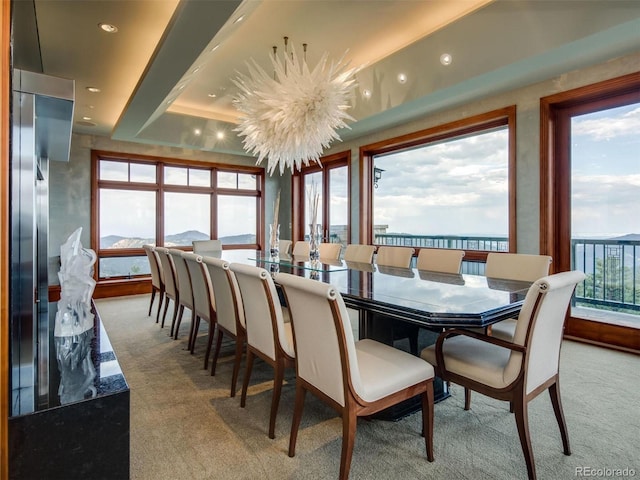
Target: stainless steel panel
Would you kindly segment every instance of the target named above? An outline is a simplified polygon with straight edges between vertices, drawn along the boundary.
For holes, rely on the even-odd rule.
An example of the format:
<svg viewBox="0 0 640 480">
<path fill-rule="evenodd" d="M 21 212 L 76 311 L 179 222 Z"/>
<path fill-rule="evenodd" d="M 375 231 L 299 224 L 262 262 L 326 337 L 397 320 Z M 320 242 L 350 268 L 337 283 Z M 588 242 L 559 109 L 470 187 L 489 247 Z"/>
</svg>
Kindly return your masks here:
<svg viewBox="0 0 640 480">
<path fill-rule="evenodd" d="M 11 273 L 10 284 L 11 416 L 22 415 L 52 406 L 51 397 L 56 393 L 50 382 L 50 358 L 53 326 L 49 319 L 48 294 L 48 208 L 48 169 L 51 158 L 68 161 L 70 146 L 73 106 L 74 82 L 15 69 L 13 80 L 11 183 Z"/>
<path fill-rule="evenodd" d="M 35 297 L 37 285 L 36 279 L 35 192 L 36 167 L 35 160 L 35 99 L 33 95 L 14 92 L 13 99 L 13 110 L 11 188 L 11 282 L 10 286 L 11 296 L 10 316 L 11 320 L 11 345 L 12 373 L 11 380 L 12 402 L 12 416 L 31 412 L 35 409 L 36 361 L 37 352 L 35 346 L 37 332 L 36 323 Z"/>
</svg>

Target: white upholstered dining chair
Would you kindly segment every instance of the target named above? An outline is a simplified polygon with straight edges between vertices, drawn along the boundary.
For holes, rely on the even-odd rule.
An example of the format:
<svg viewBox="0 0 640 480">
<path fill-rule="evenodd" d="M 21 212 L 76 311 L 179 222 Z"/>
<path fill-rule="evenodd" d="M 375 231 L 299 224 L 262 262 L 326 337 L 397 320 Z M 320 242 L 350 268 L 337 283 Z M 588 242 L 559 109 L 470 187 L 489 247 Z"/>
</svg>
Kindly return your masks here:
<svg viewBox="0 0 640 480">
<path fill-rule="evenodd" d="M 310 254 L 310 249 L 309 244 L 307 241 L 301 240 L 300 241 L 296 241 L 294 245 L 293 246 L 292 255 L 295 256 L 300 256 L 304 257 L 304 256 L 308 257 Z"/>
<path fill-rule="evenodd" d="M 210 240 L 201 240 L 192 242 L 193 248 L 193 253 L 204 255 L 211 254 L 215 252 L 222 252 L 222 244 L 220 240 L 216 239 L 212 239 Z"/>
<path fill-rule="evenodd" d="M 189 348 L 190 352 L 194 354 L 196 340 L 200 325 L 201 320 L 205 320 L 209 325 L 207 339 L 207 344 L 204 362 L 204 369 L 207 369 L 217 321 L 216 306 L 211 282 L 207 271 L 202 261 L 202 256 L 189 252 L 183 252 L 182 256 L 185 260 L 190 277 L 193 293 L 193 301 L 194 321 L 192 322 L 190 335 Z"/>
<path fill-rule="evenodd" d="M 566 314 L 575 286 L 587 276 L 578 270 L 546 276 L 537 280 L 529 289 L 516 325 L 516 330 L 511 342 L 473 331 L 458 329 L 449 330 L 440 335 L 435 345 L 428 347 L 421 352 L 421 357 L 436 367 L 437 374 L 444 380 L 452 382 L 497 399 L 509 401 L 513 407 L 518 432 L 530 480 L 536 478 L 534 461 L 528 425 L 528 403 L 545 390 L 549 391 L 553 408 L 560 431 L 565 454 L 570 455 L 569 440 L 560 397 L 559 376 L 559 359 Z M 465 399 L 465 410 L 469 406 Z"/>
<path fill-rule="evenodd" d="M 286 256 L 290 255 L 291 253 L 292 241 L 290 240 L 279 240 L 279 255 Z"/>
<path fill-rule="evenodd" d="M 294 352 L 291 328 L 291 323 L 285 323 L 281 306 L 274 282 L 269 272 L 262 268 L 243 264 L 233 263 L 229 267 L 235 275 L 241 295 L 245 318 L 247 338 L 246 370 L 243 382 L 241 398 L 241 407 L 245 407 L 248 387 L 255 355 L 259 357 L 274 368 L 274 385 L 272 397 L 269 426 L 269 438 L 275 438 L 275 424 L 284 376 L 285 368 L 294 368 Z"/>
<path fill-rule="evenodd" d="M 168 251 L 173 261 L 175 267 L 177 284 L 177 288 L 179 292 L 178 299 L 178 307 L 177 316 L 175 322 L 175 329 L 172 323 L 174 340 L 178 338 L 179 329 L 184 313 L 184 309 L 187 308 L 192 311 L 192 326 L 195 319 L 195 315 L 193 303 L 193 294 L 191 280 L 185 260 L 182 255 L 184 251 L 177 249 L 169 249 Z"/>
<path fill-rule="evenodd" d="M 152 308 L 155 299 L 156 293 L 158 293 L 159 301 L 156 317 L 156 323 L 159 322 L 160 313 L 165 294 L 164 278 L 163 271 L 158 255 L 155 251 L 155 246 L 146 243 L 143 247 L 147 256 L 150 266 L 152 290 L 148 315 L 151 316 Z"/>
<path fill-rule="evenodd" d="M 165 287 L 165 300 L 164 311 L 162 317 L 161 328 L 164 328 L 168 307 L 171 299 L 174 303 L 174 308 L 171 325 L 170 336 L 173 337 L 173 331 L 179 306 L 179 291 L 177 287 L 177 275 L 173 261 L 168 249 L 164 247 L 155 247 L 155 252 L 157 253 L 159 261 L 162 267 Z"/>
<path fill-rule="evenodd" d="M 433 462 L 433 383 L 434 371 L 431 365 L 410 354 L 370 339 L 354 341 L 346 308 L 341 295 L 332 285 L 280 272 L 275 278 L 283 289 L 286 301 L 290 310 L 294 336 L 296 375 L 296 398 L 289 445 L 289 456 L 294 457 L 298 431 L 302 415 L 305 395 L 308 390 L 341 414 L 343 427 L 342 449 L 339 479 L 348 479 L 355 438 L 357 417 L 371 415 L 393 405 L 418 395 L 422 396 L 422 433 L 425 438 L 427 459 Z"/>
<path fill-rule="evenodd" d="M 485 271 L 485 276 L 489 278 L 524 281 L 533 282 L 543 277 L 548 275 L 552 257 L 544 255 L 523 254 L 513 253 L 502 253 L 492 252 L 487 255 Z M 512 340 L 516 327 L 516 319 L 506 319 L 491 326 L 491 335 L 507 340 Z"/>
<path fill-rule="evenodd" d="M 338 243 L 330 243 L 324 242 L 319 244 L 318 249 L 320 259 L 333 260 L 339 260 L 340 256 L 342 245 Z"/>
<path fill-rule="evenodd" d="M 416 265 L 418 270 L 422 270 L 446 273 L 459 274 L 461 269 L 462 259 L 466 253 L 462 250 L 445 249 L 435 248 L 421 248 L 418 253 Z"/>
<path fill-rule="evenodd" d="M 373 245 L 355 244 L 349 244 L 346 248 L 344 254 L 344 260 L 349 262 L 362 263 L 372 263 L 375 248 Z"/>
<path fill-rule="evenodd" d="M 214 355 L 212 362 L 211 375 L 215 375 L 216 367 L 223 335 L 230 337 L 235 341 L 235 353 L 230 396 L 235 397 L 237 380 L 239 373 L 241 359 L 246 340 L 246 335 L 244 311 L 239 289 L 235 275 L 229 268 L 229 263 L 221 259 L 210 257 L 203 257 L 203 262 L 208 272 L 213 286 L 216 303 L 216 313 L 218 333 Z"/>
<path fill-rule="evenodd" d="M 376 263 L 379 266 L 384 266 L 402 268 L 410 268 L 412 259 L 414 253 L 414 249 L 409 247 L 381 246 L 377 248 Z"/>
</svg>

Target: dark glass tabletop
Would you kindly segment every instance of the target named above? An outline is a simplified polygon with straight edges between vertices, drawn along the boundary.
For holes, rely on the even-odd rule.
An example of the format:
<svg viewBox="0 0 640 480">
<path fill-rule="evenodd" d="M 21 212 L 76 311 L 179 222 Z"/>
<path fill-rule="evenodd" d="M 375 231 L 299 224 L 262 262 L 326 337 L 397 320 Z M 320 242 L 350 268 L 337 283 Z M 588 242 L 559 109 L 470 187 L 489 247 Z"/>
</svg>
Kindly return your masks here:
<svg viewBox="0 0 640 480">
<path fill-rule="evenodd" d="M 493 279 L 482 276 L 450 274 L 345 262 L 335 265 L 321 263 L 314 267 L 304 262 L 266 260 L 261 252 L 242 250 L 224 250 L 221 257 L 232 262 L 258 265 L 273 272 L 285 272 L 319 280 L 334 285 L 341 293 L 347 306 L 400 319 L 429 327 L 483 327 L 518 314 L 530 284 L 526 282 Z"/>
</svg>

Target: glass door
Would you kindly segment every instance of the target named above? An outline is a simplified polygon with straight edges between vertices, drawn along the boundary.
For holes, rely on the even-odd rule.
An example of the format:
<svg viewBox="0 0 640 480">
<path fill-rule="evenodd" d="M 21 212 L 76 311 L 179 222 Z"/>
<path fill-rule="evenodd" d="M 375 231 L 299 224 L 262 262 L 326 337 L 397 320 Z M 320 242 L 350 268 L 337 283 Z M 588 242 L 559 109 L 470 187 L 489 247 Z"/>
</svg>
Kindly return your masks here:
<svg viewBox="0 0 640 480">
<path fill-rule="evenodd" d="M 565 328 L 565 336 L 633 351 L 640 351 L 640 216 L 636 210 L 640 193 L 640 158 L 637 153 L 640 142 L 638 126 L 640 119 L 640 77 L 631 74 L 541 98 L 541 253 L 553 256 L 552 271 L 558 272 L 576 269 L 585 272 L 587 278 L 577 286 Z"/>
<path fill-rule="evenodd" d="M 640 117 L 640 102 L 610 108 L 604 108 L 588 113 L 577 112 L 570 115 L 571 215 L 570 221 L 571 237 L 570 250 L 572 268 L 585 271 L 587 280 L 577 288 L 571 315 L 599 322 L 612 323 L 640 327 L 640 214 L 636 211 L 640 194 L 640 133 L 637 128 Z"/>
<path fill-rule="evenodd" d="M 349 219 L 349 152 L 345 152 L 322 159 L 322 167 L 315 165 L 307 167 L 293 176 L 293 211 L 295 240 L 309 240 L 310 225 L 314 214 L 311 204 L 314 197 L 318 197 L 316 219 L 321 226 L 321 242 L 341 243 L 344 249 L 349 241 L 350 232 Z"/>
</svg>

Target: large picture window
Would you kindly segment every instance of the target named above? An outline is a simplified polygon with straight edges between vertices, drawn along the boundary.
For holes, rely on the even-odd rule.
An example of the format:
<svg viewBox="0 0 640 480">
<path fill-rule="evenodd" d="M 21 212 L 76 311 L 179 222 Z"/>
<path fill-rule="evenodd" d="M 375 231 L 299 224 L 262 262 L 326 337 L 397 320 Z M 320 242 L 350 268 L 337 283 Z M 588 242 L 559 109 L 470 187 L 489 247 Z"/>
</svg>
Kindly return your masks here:
<svg viewBox="0 0 640 480">
<path fill-rule="evenodd" d="M 412 135 L 363 148 L 363 172 L 370 201 L 366 202 L 368 211 L 364 242 L 379 245 L 464 249 L 467 253 L 465 259 L 484 259 L 488 251 L 510 251 L 515 248 L 515 192 L 513 179 L 514 161 L 513 155 L 515 106 L 417 133 Z"/>
<path fill-rule="evenodd" d="M 173 160 L 149 157 L 125 156 L 103 152 L 93 152 L 94 178 L 92 247 L 98 253 L 97 280 L 124 279 L 150 274 L 149 265 L 142 246 L 148 244 L 177 248 L 190 249 L 193 241 L 214 238 L 220 239 L 226 248 L 259 248 L 263 240 L 259 222 L 263 208 L 264 175 L 262 169 L 253 167 L 234 167 L 218 165 L 182 163 Z"/>
</svg>

